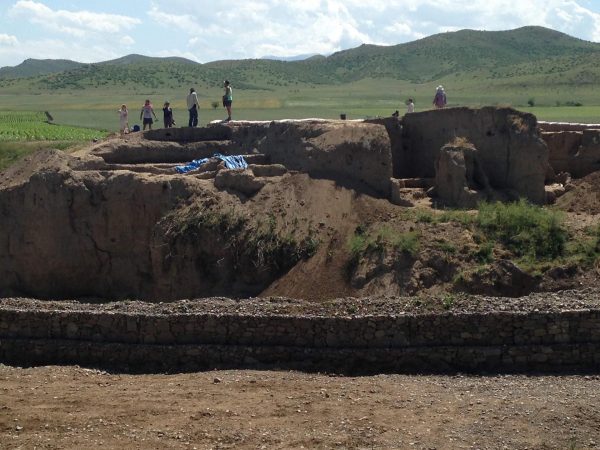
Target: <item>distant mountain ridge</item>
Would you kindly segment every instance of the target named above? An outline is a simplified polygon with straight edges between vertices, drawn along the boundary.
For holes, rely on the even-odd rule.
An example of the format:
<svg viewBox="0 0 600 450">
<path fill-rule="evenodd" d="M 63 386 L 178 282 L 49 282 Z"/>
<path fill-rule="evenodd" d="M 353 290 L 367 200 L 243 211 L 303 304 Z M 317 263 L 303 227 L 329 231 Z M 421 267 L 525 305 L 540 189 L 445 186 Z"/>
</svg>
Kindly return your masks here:
<svg viewBox="0 0 600 450">
<path fill-rule="evenodd" d="M 84 65 L 85 64 L 74 61 L 63 59 L 26 59 L 20 64 L 14 67 L 8 66 L 0 68 L 0 78 L 23 78 L 50 74 L 63 72 L 69 70 L 75 69 Z"/>
<path fill-rule="evenodd" d="M 202 64 L 183 58 L 176 57 L 160 58 L 133 54 L 109 61 L 91 64 L 84 64 L 66 60 L 27 60 L 14 68 L 0 68 L 0 80 L 32 77 L 30 83 L 41 89 L 84 89 L 91 87 L 141 85 L 156 88 L 172 88 L 188 85 L 219 86 L 225 76 L 234 80 L 238 89 L 269 89 L 273 86 L 282 86 L 302 84 L 341 84 L 366 79 L 388 78 L 403 80 L 416 84 L 428 83 L 450 77 L 465 79 L 476 73 L 480 79 L 523 84 L 522 79 L 528 78 L 544 85 L 556 83 L 600 83 L 600 44 L 581 40 L 556 31 L 534 25 L 507 31 L 484 31 L 464 30 L 433 35 L 419 40 L 392 46 L 363 45 L 326 56 L 317 55 L 297 61 L 286 61 L 267 59 L 225 60 Z"/>
</svg>

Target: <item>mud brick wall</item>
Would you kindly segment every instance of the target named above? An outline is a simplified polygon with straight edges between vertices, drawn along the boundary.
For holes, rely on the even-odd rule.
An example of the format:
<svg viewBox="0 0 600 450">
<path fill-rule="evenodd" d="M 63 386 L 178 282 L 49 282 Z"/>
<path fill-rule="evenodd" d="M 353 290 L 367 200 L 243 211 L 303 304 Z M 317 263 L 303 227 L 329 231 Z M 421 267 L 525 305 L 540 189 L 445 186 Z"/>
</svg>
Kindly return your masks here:
<svg viewBox="0 0 600 450">
<path fill-rule="evenodd" d="M 75 364 L 135 372 L 198 370 L 217 368 L 251 368 L 262 367 L 360 373 L 377 372 L 516 371 L 566 371 L 597 370 L 600 366 L 600 310 L 523 313 L 496 312 L 492 313 L 430 314 L 383 317 L 374 316 L 352 317 L 251 316 L 198 314 L 142 315 L 115 312 L 69 311 L 43 312 L 6 309 L 0 311 L 0 363 L 25 365 L 50 364 Z"/>
</svg>

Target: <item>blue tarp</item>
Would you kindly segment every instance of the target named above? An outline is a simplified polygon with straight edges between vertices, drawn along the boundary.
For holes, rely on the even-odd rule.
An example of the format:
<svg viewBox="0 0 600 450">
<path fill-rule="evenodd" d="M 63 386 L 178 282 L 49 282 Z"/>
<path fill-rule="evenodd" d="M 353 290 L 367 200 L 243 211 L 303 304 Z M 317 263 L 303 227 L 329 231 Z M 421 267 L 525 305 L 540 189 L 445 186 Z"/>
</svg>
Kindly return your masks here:
<svg viewBox="0 0 600 450">
<path fill-rule="evenodd" d="M 224 161 L 226 168 L 231 169 L 247 169 L 248 165 L 242 155 L 226 156 L 219 154 L 215 154 L 214 156 Z"/>
<path fill-rule="evenodd" d="M 248 165 L 242 155 L 226 156 L 218 153 L 214 153 L 213 157 L 221 159 L 225 163 L 225 167 L 229 169 L 244 169 L 248 167 Z M 207 162 L 210 158 L 204 158 L 202 159 L 194 160 L 186 165 L 180 166 L 176 166 L 175 169 L 177 172 L 182 174 L 196 169 Z"/>
<path fill-rule="evenodd" d="M 183 174 L 198 168 L 209 160 L 208 158 L 202 158 L 204 159 L 194 160 L 186 165 L 180 166 L 176 166 L 175 169 L 177 172 Z"/>
</svg>

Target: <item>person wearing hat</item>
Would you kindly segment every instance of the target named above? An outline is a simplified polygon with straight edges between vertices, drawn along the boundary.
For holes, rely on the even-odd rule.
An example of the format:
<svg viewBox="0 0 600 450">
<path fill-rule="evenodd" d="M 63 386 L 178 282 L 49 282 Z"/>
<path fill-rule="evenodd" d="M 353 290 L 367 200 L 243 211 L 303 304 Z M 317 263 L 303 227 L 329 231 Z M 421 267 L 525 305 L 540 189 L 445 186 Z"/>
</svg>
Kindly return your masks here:
<svg viewBox="0 0 600 450">
<path fill-rule="evenodd" d="M 445 107 L 447 103 L 447 100 L 444 88 L 441 84 L 436 89 L 436 93 L 433 100 L 433 104 L 436 108 L 440 109 Z"/>
<path fill-rule="evenodd" d="M 166 101 L 164 104 L 163 109 L 163 115 L 164 127 L 166 128 L 170 128 L 174 126 L 175 125 L 172 108 L 170 106 L 170 102 Z"/>
</svg>

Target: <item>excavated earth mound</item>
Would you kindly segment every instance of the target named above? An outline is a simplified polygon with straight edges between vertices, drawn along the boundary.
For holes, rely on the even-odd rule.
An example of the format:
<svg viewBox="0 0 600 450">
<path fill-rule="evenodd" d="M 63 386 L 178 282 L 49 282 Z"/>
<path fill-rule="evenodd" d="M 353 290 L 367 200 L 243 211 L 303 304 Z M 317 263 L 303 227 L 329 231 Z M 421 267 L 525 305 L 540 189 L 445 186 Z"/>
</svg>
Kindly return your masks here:
<svg viewBox="0 0 600 450">
<path fill-rule="evenodd" d="M 598 269 L 586 270 L 559 261 L 537 272 L 525 270 L 513 262 L 515 255 L 502 246 L 485 247 L 479 232 L 470 225 L 473 212 L 464 211 L 456 215 L 430 208 L 436 200 L 427 197 L 441 144 L 455 142 L 458 133 L 469 148 L 476 148 L 480 173 L 474 180 L 486 180 L 485 189 L 508 199 L 522 195 L 537 203 L 543 195 L 548 153 L 536 130 L 535 117 L 505 108 L 459 109 L 419 113 L 406 122 L 381 120 L 372 123 L 316 120 L 219 124 L 205 128 L 181 128 L 135 133 L 124 138 L 110 138 L 71 155 L 51 150 L 40 152 L 0 174 L 0 298 L 12 295 L 49 299 L 59 298 L 171 300 L 215 296 L 283 296 L 319 301 L 350 296 L 403 295 L 460 291 L 488 295 L 521 296 L 533 291 L 575 288 L 597 279 Z M 597 213 L 597 172 L 573 183 L 575 188 L 558 199 L 558 208 Z M 245 169 L 227 169 L 222 155 L 243 155 L 249 166 Z M 177 168 L 200 158 L 205 164 L 186 173 L 179 173 Z M 478 186 L 458 179 L 450 183 L 454 189 L 472 189 Z M 597 218 L 589 216 L 585 226 L 597 223 Z M 428 151 L 418 154 L 421 144 Z"/>
<path fill-rule="evenodd" d="M 571 190 L 558 199 L 556 205 L 563 211 L 584 213 L 592 215 L 600 215 L 600 171 L 596 171 L 580 179 L 571 181 Z"/>
</svg>

